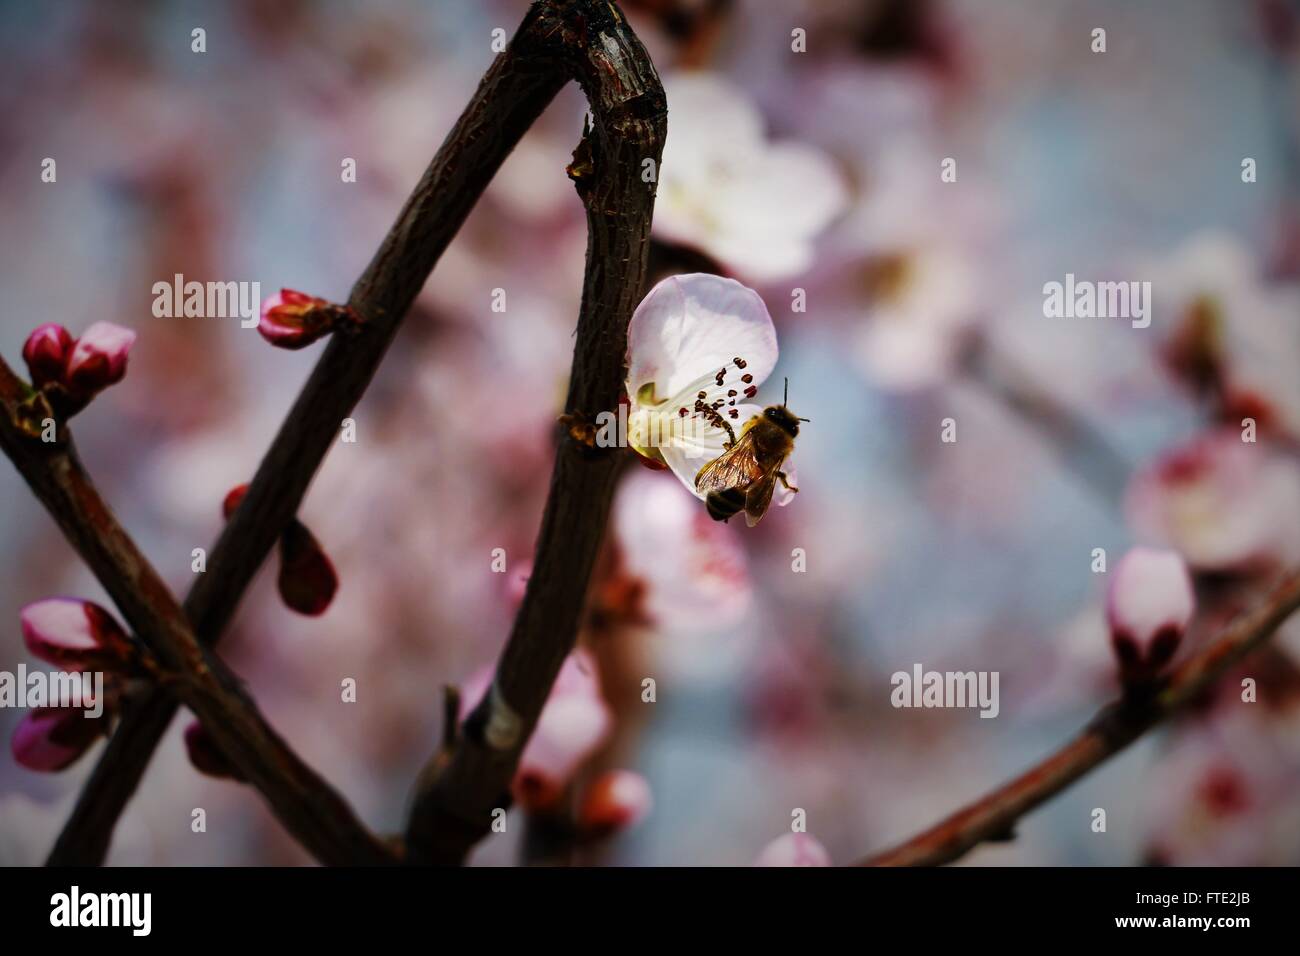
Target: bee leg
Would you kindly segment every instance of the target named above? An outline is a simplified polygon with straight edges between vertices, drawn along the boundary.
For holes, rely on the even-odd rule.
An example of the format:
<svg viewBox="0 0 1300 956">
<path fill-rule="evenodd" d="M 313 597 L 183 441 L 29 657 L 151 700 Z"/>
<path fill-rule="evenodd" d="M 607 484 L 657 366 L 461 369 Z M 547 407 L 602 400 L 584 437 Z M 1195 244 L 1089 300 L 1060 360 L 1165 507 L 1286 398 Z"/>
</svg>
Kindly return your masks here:
<svg viewBox="0 0 1300 956">
<path fill-rule="evenodd" d="M 724 450 L 728 450 L 736 445 L 736 437 L 733 429 L 729 422 L 714 408 L 705 405 L 702 410 L 711 424 L 724 430 L 730 438 L 724 445 Z"/>
<path fill-rule="evenodd" d="M 783 487 L 793 493 L 797 493 L 799 489 L 789 484 L 787 476 L 784 472 L 778 472 L 777 477 L 780 481 Z"/>
</svg>

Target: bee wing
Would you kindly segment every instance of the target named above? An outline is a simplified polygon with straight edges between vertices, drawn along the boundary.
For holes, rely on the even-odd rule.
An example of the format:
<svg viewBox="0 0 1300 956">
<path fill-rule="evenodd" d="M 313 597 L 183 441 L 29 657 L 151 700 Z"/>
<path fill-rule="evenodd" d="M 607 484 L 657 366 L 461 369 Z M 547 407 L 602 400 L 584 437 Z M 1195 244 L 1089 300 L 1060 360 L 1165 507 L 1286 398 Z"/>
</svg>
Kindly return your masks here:
<svg viewBox="0 0 1300 956">
<path fill-rule="evenodd" d="M 752 436 L 747 433 L 739 438 L 734 446 L 703 467 L 696 476 L 695 485 L 697 491 L 706 495 L 711 491 L 735 488 L 744 491 L 755 482 L 764 479 L 764 469 L 755 457 Z"/>
<path fill-rule="evenodd" d="M 746 526 L 753 527 L 760 521 L 768 509 L 772 500 L 775 486 L 777 482 L 777 473 L 780 468 L 779 462 L 756 483 L 750 487 L 746 495 L 745 504 Z"/>
</svg>

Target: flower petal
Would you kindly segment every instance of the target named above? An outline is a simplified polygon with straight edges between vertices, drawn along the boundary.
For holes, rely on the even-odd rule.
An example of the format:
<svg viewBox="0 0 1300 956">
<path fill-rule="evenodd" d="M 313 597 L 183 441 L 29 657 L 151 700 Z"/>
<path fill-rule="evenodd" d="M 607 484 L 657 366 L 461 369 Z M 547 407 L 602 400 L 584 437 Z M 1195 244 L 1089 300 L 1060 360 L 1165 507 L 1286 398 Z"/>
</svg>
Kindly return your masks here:
<svg viewBox="0 0 1300 956">
<path fill-rule="evenodd" d="M 628 394 L 635 402 L 644 387 L 653 383 L 655 400 L 662 402 L 677 394 L 693 381 L 716 372 L 740 357 L 755 386 L 765 380 L 774 368 L 778 354 L 776 334 L 769 312 L 757 293 L 733 280 L 701 273 L 669 277 L 656 285 L 636 309 L 629 325 Z"/>
<path fill-rule="evenodd" d="M 690 72 L 673 75 L 664 82 L 666 100 L 673 117 L 664 145 L 662 165 L 666 175 L 687 175 L 698 168 L 699 161 L 720 152 L 719 144 L 724 144 L 727 150 L 746 150 L 762 145 L 764 124 L 762 117 L 743 90 L 720 75 L 706 72 Z"/>
<path fill-rule="evenodd" d="M 47 383 L 60 381 L 63 377 L 68 356 L 74 346 L 74 339 L 63 326 L 53 323 L 46 323 L 36 328 L 29 336 L 23 347 L 22 354 L 30 372 L 32 385 L 38 389 Z"/>
<path fill-rule="evenodd" d="M 797 474 L 792 459 L 787 459 L 782 467 L 786 480 L 790 488 L 785 487 L 779 480 L 774 490 L 773 497 L 773 505 L 780 507 L 788 505 L 796 497 L 798 486 Z"/>
<path fill-rule="evenodd" d="M 81 671 L 99 668 L 116 669 L 132 660 L 135 652 L 133 645 L 109 612 L 93 603 L 71 598 L 53 598 L 32 603 L 23 608 L 20 618 L 25 644 L 33 655 L 68 671 Z"/>
<path fill-rule="evenodd" d="M 711 427 L 707 429 L 693 429 L 682 435 L 674 437 L 672 441 L 659 447 L 660 452 L 671 470 L 693 495 L 703 500 L 704 496 L 697 491 L 694 481 L 701 469 L 724 453 L 729 438 L 724 430 Z M 738 436 L 744 423 L 763 412 L 759 405 L 736 405 L 737 418 L 732 422 L 734 430 Z"/>
<path fill-rule="evenodd" d="M 675 634 L 724 633 L 736 627 L 752 604 L 753 592 L 744 551 L 737 536 L 710 518 L 694 496 L 685 492 L 666 476 L 637 472 L 621 483 L 614 505 L 613 527 L 623 570 L 631 578 L 644 586 L 644 610 L 661 631 Z"/>
<path fill-rule="evenodd" d="M 69 358 L 66 373 L 66 381 L 69 386 L 83 392 L 93 393 L 117 382 L 125 376 L 128 354 L 137 337 L 135 332 L 109 322 L 100 321 L 91 325 L 77 341 Z"/>
<path fill-rule="evenodd" d="M 290 289 L 282 289 L 263 301 L 258 329 L 263 338 L 273 345 L 292 350 L 304 348 L 333 330 L 328 301 Z"/>
<path fill-rule="evenodd" d="M 708 203 L 708 219 L 719 225 L 703 244 L 706 250 L 732 269 L 757 282 L 774 282 L 806 272 L 813 260 L 813 240 L 845 207 L 848 192 L 835 165 L 821 152 L 798 144 L 784 144 L 772 147 L 746 163 L 745 172 L 712 185 Z M 799 201 L 790 201 L 795 193 Z"/>
<path fill-rule="evenodd" d="M 1141 646 L 1145 646 L 1162 629 L 1171 628 L 1181 633 L 1190 621 L 1194 610 L 1195 600 L 1187 565 L 1177 552 L 1138 547 L 1125 554 L 1115 569 L 1108 592 L 1107 617 L 1112 633 L 1126 633 Z"/>
<path fill-rule="evenodd" d="M 691 74 L 671 79 L 665 87 L 673 119 L 664 149 L 659 201 L 653 226 L 657 237 L 694 247 L 727 264 L 729 270 L 758 281 L 775 281 L 805 271 L 812 262 L 812 238 L 847 206 L 848 190 L 835 164 L 821 151 L 800 143 L 768 143 L 764 135 L 762 117 L 744 90 L 710 74 Z"/>
<path fill-rule="evenodd" d="M 38 707 L 29 712 L 15 729 L 11 738 L 11 752 L 16 762 L 27 769 L 42 772 L 54 772 L 64 769 L 79 758 L 100 737 L 100 727 L 95 718 L 87 717 L 82 709 L 70 707 Z"/>
</svg>

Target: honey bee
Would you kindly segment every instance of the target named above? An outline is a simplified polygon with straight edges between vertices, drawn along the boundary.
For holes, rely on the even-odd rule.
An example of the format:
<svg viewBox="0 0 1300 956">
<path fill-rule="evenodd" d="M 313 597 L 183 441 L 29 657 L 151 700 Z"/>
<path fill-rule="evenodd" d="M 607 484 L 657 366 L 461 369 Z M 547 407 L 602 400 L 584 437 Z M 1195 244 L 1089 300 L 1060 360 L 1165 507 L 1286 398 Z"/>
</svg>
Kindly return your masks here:
<svg viewBox="0 0 1300 956">
<path fill-rule="evenodd" d="M 777 481 L 793 493 L 797 488 L 789 484 L 782 466 L 793 450 L 800 422 L 810 420 L 793 415 L 786 406 L 788 379 L 782 404 L 768 407 L 745 423 L 738 438 L 733 434 L 722 455 L 705 465 L 695 477 L 696 490 L 704 493 L 707 511 L 714 520 L 726 521 L 743 509 L 748 527 L 756 525 L 768 510 Z"/>
</svg>

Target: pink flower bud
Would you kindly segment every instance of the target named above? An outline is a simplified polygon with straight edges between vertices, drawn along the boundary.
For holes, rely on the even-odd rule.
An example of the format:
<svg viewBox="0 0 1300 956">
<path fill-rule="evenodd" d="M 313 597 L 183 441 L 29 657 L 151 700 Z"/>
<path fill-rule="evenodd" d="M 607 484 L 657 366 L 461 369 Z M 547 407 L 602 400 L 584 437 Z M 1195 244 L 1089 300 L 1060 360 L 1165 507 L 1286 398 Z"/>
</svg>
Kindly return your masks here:
<svg viewBox="0 0 1300 956">
<path fill-rule="evenodd" d="M 116 671 L 130 669 L 137 660 L 137 651 L 133 643 L 109 612 L 93 603 L 71 598 L 53 598 L 32 603 L 23 608 L 20 617 L 25 644 L 32 654 L 67 671 L 107 670 Z"/>
<path fill-rule="evenodd" d="M 338 589 L 338 578 L 332 563 L 312 534 L 305 526 L 295 520 L 282 535 L 280 542 L 281 565 L 277 583 L 282 598 L 288 607 L 304 615 L 315 616 L 325 612 Z"/>
<path fill-rule="evenodd" d="M 325 300 L 288 289 L 284 289 L 264 301 L 258 328 L 261 335 L 274 346 L 290 349 L 301 349 L 334 330 L 350 312 L 346 307 L 337 306 Z"/>
<path fill-rule="evenodd" d="M 792 832 L 777 838 L 767 845 L 752 865 L 759 867 L 828 867 L 832 865 L 830 856 L 820 842 L 809 834 Z"/>
<path fill-rule="evenodd" d="M 220 750 L 199 721 L 194 721 L 184 731 L 184 741 L 191 764 L 201 773 L 217 778 L 229 779 L 244 782 L 247 778 Z"/>
<path fill-rule="evenodd" d="M 125 374 L 128 354 L 136 338 L 135 332 L 108 322 L 96 322 L 89 327 L 76 342 L 69 357 L 65 373 L 64 384 L 73 393 L 91 395 L 121 380 Z"/>
<path fill-rule="evenodd" d="M 28 769 L 40 772 L 55 772 L 65 768 L 77 760 L 97 739 L 106 725 L 95 718 L 87 717 L 83 709 L 75 707 L 41 707 L 31 710 L 17 726 L 11 738 L 11 750 L 16 763 Z"/>
<path fill-rule="evenodd" d="M 612 770 L 600 774 L 590 785 L 583 800 L 578 816 L 578 823 L 582 829 L 595 834 L 606 834 L 636 825 L 650 812 L 653 802 L 650 786 L 642 775 L 629 770 Z"/>
<path fill-rule="evenodd" d="M 62 382 L 68 357 L 76 342 L 66 328 L 54 323 L 46 323 L 36 328 L 29 336 L 23 348 L 22 354 L 30 372 L 32 385 L 38 389 L 50 382 Z"/>
<path fill-rule="evenodd" d="M 1183 558 L 1176 552 L 1137 547 L 1129 551 L 1115 569 L 1108 592 L 1107 615 L 1113 647 L 1119 661 L 1122 679 L 1130 684 L 1147 682 L 1154 678 L 1173 657 L 1194 611 L 1195 601 L 1189 572 Z"/>
</svg>

